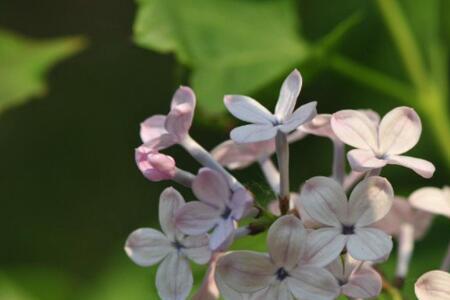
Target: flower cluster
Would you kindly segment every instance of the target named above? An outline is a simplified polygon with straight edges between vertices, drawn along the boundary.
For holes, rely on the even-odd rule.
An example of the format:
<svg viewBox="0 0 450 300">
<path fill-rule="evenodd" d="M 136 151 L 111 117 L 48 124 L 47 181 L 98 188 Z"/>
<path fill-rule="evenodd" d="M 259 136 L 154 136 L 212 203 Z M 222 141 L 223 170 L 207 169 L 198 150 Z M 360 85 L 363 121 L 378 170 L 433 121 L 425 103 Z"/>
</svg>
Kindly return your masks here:
<svg viewBox="0 0 450 300">
<path fill-rule="evenodd" d="M 406 199 L 395 195 L 391 183 L 379 174 L 386 165 L 401 165 L 426 178 L 433 176 L 434 166 L 428 161 L 403 155 L 418 142 L 421 132 L 421 121 L 416 112 L 410 107 L 396 107 L 381 119 L 376 112 L 368 110 L 344 110 L 331 114 L 316 114 L 317 103 L 313 101 L 295 108 L 302 84 L 302 76 L 295 69 L 283 82 L 277 103 L 273 114 L 250 96 L 230 95 L 224 97 L 225 106 L 233 116 L 249 124 L 235 128 L 230 132 L 231 139 L 219 145 L 209 153 L 189 135 L 196 103 L 194 92 L 189 87 L 180 87 L 173 96 L 169 114 L 150 117 L 141 124 L 141 137 L 143 144 L 136 149 L 136 163 L 143 175 L 151 181 L 170 180 L 191 190 L 197 200 L 185 202 L 180 193 L 170 186 L 160 195 L 159 218 L 162 232 L 148 228 L 138 229 L 129 236 L 125 248 L 127 254 L 139 266 L 150 266 L 159 263 L 156 279 L 156 285 L 161 299 L 181 300 L 191 296 L 195 299 L 286 299 L 331 300 L 343 295 L 356 299 L 376 297 L 382 290 L 382 278 L 375 266 L 389 257 L 393 247 L 392 237 L 398 238 L 399 246 L 396 279 L 399 283 L 406 278 L 415 239 L 423 237 L 435 213 L 450 217 L 450 189 L 425 188 L 418 190 Z M 333 144 L 333 164 L 330 176 L 318 176 L 308 179 L 297 189 L 291 190 L 289 175 L 289 144 L 302 140 L 307 134 L 328 138 Z M 244 168 L 257 162 L 277 200 L 264 207 L 250 191 L 228 171 Z M 436 272 L 417 281 L 416 288 L 417 296 L 422 300 L 435 299 L 427 290 L 427 280 L 435 280 L 436 294 L 447 300 L 450 292 L 442 283 L 449 275 Z M 178 168 L 174 158 L 160 152 L 176 143 L 184 149 L 202 166 L 194 173 Z M 267 234 L 267 253 L 247 250 L 229 251 L 235 240 L 256 234 Z M 190 263 L 209 264 L 200 288 L 192 295 L 193 279 Z M 345 145 L 355 148 L 346 154 L 351 170 L 346 172 Z M 277 164 L 271 159 L 275 154 Z"/>
</svg>

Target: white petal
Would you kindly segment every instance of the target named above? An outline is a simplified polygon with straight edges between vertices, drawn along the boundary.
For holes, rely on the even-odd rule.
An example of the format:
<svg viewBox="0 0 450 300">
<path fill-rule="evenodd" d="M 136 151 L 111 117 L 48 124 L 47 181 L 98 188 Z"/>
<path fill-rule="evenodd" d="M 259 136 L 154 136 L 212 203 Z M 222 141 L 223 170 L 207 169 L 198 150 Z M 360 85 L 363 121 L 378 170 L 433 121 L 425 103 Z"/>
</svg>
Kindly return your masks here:
<svg viewBox="0 0 450 300">
<path fill-rule="evenodd" d="M 215 274 L 215 281 L 218 288 L 220 292 L 220 295 L 223 299 L 228 300 L 249 300 L 250 298 L 250 294 L 240 293 L 233 289 L 229 286 L 226 283 L 222 278 L 220 274 L 220 272 L 216 271 Z M 200 300 L 204 300 L 202 299 L 197 299 Z"/>
<path fill-rule="evenodd" d="M 162 231 L 168 236 L 168 238 L 174 240 L 176 228 L 175 223 L 175 215 L 177 210 L 185 204 L 184 199 L 178 191 L 171 187 L 164 189 L 160 196 L 159 207 L 159 219 Z"/>
<path fill-rule="evenodd" d="M 231 131 L 230 135 L 231 139 L 237 143 L 250 143 L 270 140 L 274 138 L 278 130 L 278 129 L 271 124 L 249 124 L 251 125 L 246 125 L 235 128 Z"/>
<path fill-rule="evenodd" d="M 386 234 L 382 231 L 374 228 L 355 228 L 355 234 L 350 235 L 347 244 L 347 249 L 349 254 L 355 259 L 365 261 L 365 260 L 378 262 L 387 259 L 392 249 L 393 244 L 391 237 Z"/>
<path fill-rule="evenodd" d="M 231 217 L 235 220 L 240 220 L 245 213 L 249 209 L 251 208 L 253 203 L 253 199 L 252 195 L 247 189 L 243 188 L 236 189 L 233 193 L 231 200 L 229 204 L 229 208 L 231 209 Z"/>
<path fill-rule="evenodd" d="M 224 98 L 225 107 L 226 106 L 230 113 L 239 119 L 250 123 L 265 124 L 273 124 L 275 121 L 275 117 L 263 106 L 258 102 L 250 97 L 239 95 L 229 95 Z"/>
<path fill-rule="evenodd" d="M 394 195 L 393 189 L 390 183 L 385 178 L 377 176 L 371 176 L 359 183 L 353 190 L 349 199 L 349 214 L 348 225 L 354 225 L 358 227 L 366 226 L 376 222 L 386 216 L 392 206 Z"/>
<path fill-rule="evenodd" d="M 339 287 L 337 282 L 330 272 L 322 268 L 310 266 L 300 266 L 290 272 L 291 276 L 286 279 L 289 288 L 296 298 L 301 299 L 328 300 L 335 299 L 339 294 Z"/>
<path fill-rule="evenodd" d="M 416 112 L 412 108 L 406 107 L 399 107 L 392 110 L 383 117 L 379 127 L 379 134 L 380 152 L 384 154 L 401 154 L 409 150 L 416 145 L 420 137 L 422 127 L 420 119 Z"/>
<path fill-rule="evenodd" d="M 230 218 L 226 219 L 220 219 L 216 225 L 216 226 L 210 236 L 210 239 L 209 246 L 212 250 L 216 250 L 218 249 L 232 237 L 233 237 L 234 231 L 236 227 L 236 223 Z"/>
<path fill-rule="evenodd" d="M 141 266 L 150 266 L 156 264 L 168 254 L 174 250 L 169 240 L 159 231 L 149 228 L 142 228 L 136 230 L 130 234 L 126 242 L 125 249 L 128 256 L 137 264 Z"/>
<path fill-rule="evenodd" d="M 302 83 L 302 78 L 300 72 L 296 69 L 290 73 L 283 83 L 281 88 L 280 93 L 275 109 L 275 115 L 279 120 L 283 120 L 293 112 L 298 97 L 301 89 Z"/>
<path fill-rule="evenodd" d="M 192 184 L 192 190 L 194 194 L 198 199 L 207 204 L 220 210 L 224 209 L 229 203 L 231 196 L 231 191 L 227 182 L 223 175 L 214 170 L 207 168 L 201 168 L 194 180 Z"/>
<path fill-rule="evenodd" d="M 329 114 L 317 114 L 310 122 L 306 123 L 300 127 L 300 130 L 307 133 L 319 136 L 327 137 L 331 139 L 335 139 L 337 138 L 333 131 L 331 127 L 331 115 Z"/>
<path fill-rule="evenodd" d="M 431 271 L 424 274 L 416 281 L 415 286 L 415 293 L 419 300 L 450 300 L 450 274 L 446 272 L 442 271 L 434 270 L 436 271 Z"/>
<path fill-rule="evenodd" d="M 376 297 L 380 294 L 382 287 L 382 280 L 380 275 L 371 267 L 365 264 L 361 267 L 351 274 L 347 284 L 342 287 L 342 293 L 352 298 L 363 298 L 363 299 Z"/>
<path fill-rule="evenodd" d="M 219 221 L 221 212 L 214 208 L 204 203 L 197 201 L 193 201 L 187 203 L 177 211 L 176 218 L 176 225 L 179 230 L 184 233 L 188 235 L 199 235 L 207 232 L 215 226 Z"/>
<path fill-rule="evenodd" d="M 297 128 L 301 125 L 306 123 L 312 120 L 317 114 L 316 107 L 318 102 L 310 102 L 301 106 L 290 116 L 283 122 L 279 129 L 285 133 L 289 133 Z"/>
<path fill-rule="evenodd" d="M 292 215 L 287 215 L 276 220 L 271 226 L 268 233 L 267 243 L 269 253 L 275 265 L 289 269 L 295 266 L 299 261 L 304 252 L 306 247 L 307 233 L 301 221 L 296 217 Z"/>
<path fill-rule="evenodd" d="M 347 242 L 347 236 L 341 234 L 340 229 L 332 228 L 322 228 L 320 229 L 314 230 L 308 234 L 306 255 L 301 259 L 304 263 L 323 267 L 329 264 L 339 256 L 344 248 Z"/>
<path fill-rule="evenodd" d="M 252 293 L 265 288 L 274 277 L 276 271 L 276 267 L 272 263 L 267 255 L 261 253 L 249 251 L 236 251 L 225 255 L 218 260 L 217 271 L 224 282 L 232 289 L 240 293 Z"/>
<path fill-rule="evenodd" d="M 331 125 L 335 133 L 340 140 L 345 143 L 356 148 L 370 150 L 368 149 L 376 150 L 378 146 L 377 141 L 377 129 L 375 124 L 363 112 L 352 110 L 342 110 L 332 115 L 331 121 Z"/>
<path fill-rule="evenodd" d="M 334 180 L 330 178 L 317 176 L 306 181 L 302 188 L 300 196 L 300 201 L 308 215 L 312 217 L 315 220 L 323 224 L 336 227 L 340 226 L 341 222 L 340 220 L 345 220 L 347 213 L 347 203 L 346 196 L 341 186 Z"/>
<path fill-rule="evenodd" d="M 353 149 L 347 153 L 347 157 L 350 165 L 353 171 L 364 172 L 370 170 L 384 167 L 387 163 L 385 160 L 377 158 L 372 150 L 358 149 Z"/>
<path fill-rule="evenodd" d="M 183 300 L 187 298 L 193 285 L 193 278 L 191 269 L 186 258 L 175 253 L 173 253 L 165 258 L 159 267 L 156 276 L 156 285 L 160 298 L 166 300 Z"/>
<path fill-rule="evenodd" d="M 440 189 L 432 187 L 426 187 L 420 189 L 416 191 L 411 195 L 409 199 L 411 204 L 418 209 L 433 213 L 442 215 L 446 216 L 450 219 L 450 197 Z"/>
<path fill-rule="evenodd" d="M 211 256 L 211 251 L 209 248 L 209 238 L 207 234 L 192 236 L 188 236 L 181 241 L 182 247 L 181 252 L 191 260 L 198 264 L 205 264 L 210 260 Z"/>
<path fill-rule="evenodd" d="M 267 299 L 276 300 L 294 300 L 294 298 L 289 288 L 285 282 L 285 281 L 282 282 L 276 281 L 263 290 L 256 293 L 252 295 L 251 300 L 269 300 Z"/>
<path fill-rule="evenodd" d="M 387 158 L 389 164 L 400 165 L 409 168 L 415 172 L 419 175 L 425 178 L 430 178 L 434 175 L 435 168 L 433 164 L 425 160 L 407 156 L 390 155 Z"/>
</svg>

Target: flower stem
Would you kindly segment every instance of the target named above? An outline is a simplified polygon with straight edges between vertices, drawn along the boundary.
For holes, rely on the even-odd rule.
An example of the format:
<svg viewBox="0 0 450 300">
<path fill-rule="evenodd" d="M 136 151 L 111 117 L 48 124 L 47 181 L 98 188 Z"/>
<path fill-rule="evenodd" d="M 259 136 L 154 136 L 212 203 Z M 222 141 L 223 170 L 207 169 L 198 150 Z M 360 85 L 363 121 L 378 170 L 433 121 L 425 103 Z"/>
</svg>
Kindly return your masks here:
<svg viewBox="0 0 450 300">
<path fill-rule="evenodd" d="M 399 245 L 397 256 L 396 274 L 396 278 L 394 284 L 398 288 L 402 288 L 403 284 L 408 272 L 410 262 L 414 248 L 414 228 L 412 224 L 408 223 L 403 223 L 400 228 Z"/>
<path fill-rule="evenodd" d="M 345 171 L 345 147 L 343 143 L 339 141 L 333 141 L 333 163 L 332 176 L 339 184 L 343 185 L 344 181 Z"/>
<path fill-rule="evenodd" d="M 191 173 L 178 168 L 176 168 L 175 177 L 174 175 L 173 181 L 174 181 L 186 187 L 191 188 L 193 180 L 194 180 L 195 177 L 196 176 Z"/>
<path fill-rule="evenodd" d="M 450 269 L 450 242 L 447 249 L 447 251 L 446 256 L 444 258 L 441 266 L 441 270 L 448 272 Z"/>
<path fill-rule="evenodd" d="M 382 168 L 375 168 L 377 169 L 373 169 L 369 171 L 368 170 L 365 176 L 365 178 L 371 177 L 374 176 L 379 176 L 381 172 Z"/>
<path fill-rule="evenodd" d="M 272 189 L 274 193 L 278 195 L 280 190 L 280 175 L 270 157 L 265 157 L 263 158 L 258 160 L 258 162 L 263 173 L 269 185 Z"/>
<path fill-rule="evenodd" d="M 279 204 L 281 215 L 285 215 L 289 210 L 289 199 L 290 195 L 289 180 L 289 145 L 287 139 L 287 135 L 281 131 L 278 131 L 276 137 L 276 151 L 278 163 L 278 168 L 280 172 L 279 197 Z"/>
<path fill-rule="evenodd" d="M 208 151 L 207 151 L 191 137 L 188 134 L 179 144 L 196 160 L 201 164 L 206 167 L 210 168 L 224 175 L 228 182 L 231 189 L 235 190 L 243 187 L 241 183 L 233 176 L 221 165 L 214 159 Z"/>
</svg>

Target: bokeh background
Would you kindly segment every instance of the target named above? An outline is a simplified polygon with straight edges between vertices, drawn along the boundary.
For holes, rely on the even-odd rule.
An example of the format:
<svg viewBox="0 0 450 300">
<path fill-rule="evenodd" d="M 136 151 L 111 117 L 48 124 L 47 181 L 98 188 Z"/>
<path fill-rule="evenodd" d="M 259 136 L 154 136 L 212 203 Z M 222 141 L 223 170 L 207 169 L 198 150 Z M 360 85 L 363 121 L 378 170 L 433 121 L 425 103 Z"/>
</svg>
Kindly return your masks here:
<svg viewBox="0 0 450 300">
<path fill-rule="evenodd" d="M 299 101 L 319 101 L 319 112 L 328 113 L 347 108 L 371 108 L 383 114 L 398 105 L 411 105 L 421 114 L 424 129 L 420 142 L 410 154 L 430 160 L 438 167 L 432 180 L 425 180 L 405 168 L 389 167 L 382 172 L 393 184 L 397 194 L 406 195 L 423 185 L 442 186 L 450 183 L 450 140 L 448 116 L 448 47 L 450 39 L 449 6 L 446 1 L 417 1 L 229 0 L 141 0 L 137 3 L 124 0 L 43 0 L 39 1 L 0 0 L 0 233 L 0 300 L 121 299 L 157 299 L 153 281 L 155 268 L 143 269 L 131 264 L 122 249 L 128 233 L 139 227 L 158 227 L 157 216 L 158 195 L 170 182 L 150 183 L 140 173 L 134 164 L 134 148 L 139 145 L 139 123 L 152 114 L 167 113 L 172 94 L 179 84 L 193 85 L 199 96 L 199 107 L 191 135 L 209 150 L 227 138 L 229 129 L 237 124 L 221 107 L 223 93 L 246 93 L 271 106 L 275 102 L 282 79 L 295 67 L 299 68 L 305 80 Z M 292 146 L 292 186 L 297 186 L 307 178 L 331 173 L 331 144 L 325 139 L 310 137 Z M 448 220 L 437 216 L 428 236 L 417 244 L 412 267 L 403 292 L 413 300 L 412 287 L 415 280 L 424 271 L 438 268 L 450 237 Z M 272 198 L 257 167 L 235 173 L 264 203 Z M 195 172 L 198 166 L 176 147 L 168 152 L 176 156 L 178 165 Z M 264 237 L 250 237 L 240 244 L 264 250 Z M 382 268 L 389 274 L 394 268 L 395 254 Z M 188 200 L 192 198 L 189 192 L 179 187 Z"/>
</svg>

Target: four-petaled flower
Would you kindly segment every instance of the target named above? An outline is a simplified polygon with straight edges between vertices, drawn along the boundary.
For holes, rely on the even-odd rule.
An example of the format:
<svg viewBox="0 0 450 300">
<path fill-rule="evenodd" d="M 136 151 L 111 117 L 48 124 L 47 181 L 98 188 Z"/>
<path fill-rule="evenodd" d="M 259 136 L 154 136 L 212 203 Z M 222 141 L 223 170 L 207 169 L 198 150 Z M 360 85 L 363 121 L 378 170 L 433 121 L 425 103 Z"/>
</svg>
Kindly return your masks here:
<svg viewBox="0 0 450 300">
<path fill-rule="evenodd" d="M 365 171 L 381 168 L 388 164 L 400 165 L 411 169 L 423 177 L 430 178 L 433 174 L 436 168 L 431 163 L 425 160 L 402 155 L 416 145 L 420 137 L 422 127 L 420 119 L 416 112 L 412 108 L 406 107 L 399 107 L 392 110 L 384 116 L 379 124 L 375 124 L 369 117 L 360 111 L 350 110 L 339 111 L 332 116 L 331 123 L 333 130 L 339 139 L 346 144 L 356 148 L 348 152 L 347 156 L 352 169 L 356 171 Z"/>
<path fill-rule="evenodd" d="M 245 188 L 239 188 L 234 191 L 231 190 L 225 178 L 218 172 L 208 168 L 202 168 L 192 183 L 192 190 L 194 194 L 200 201 L 191 201 L 184 206 L 177 212 L 176 219 L 177 227 L 186 234 L 195 235 L 206 233 L 212 230 L 210 238 L 210 245 L 211 249 L 216 250 L 232 237 L 236 226 L 236 221 L 239 220 L 250 207 L 253 201 L 251 194 Z"/>
<path fill-rule="evenodd" d="M 278 131 L 280 131 L 286 134 L 297 129 L 301 125 L 311 120 L 316 114 L 316 102 L 311 102 L 301 106 L 294 111 L 297 100 L 302 84 L 302 79 L 298 70 L 295 70 L 284 80 L 275 109 L 274 115 L 258 102 L 250 97 L 239 95 L 231 95 L 225 96 L 224 101 L 226 108 L 237 118 L 253 124 L 246 125 L 233 129 L 230 135 L 232 140 L 238 143 L 249 143 L 274 139 Z"/>
<path fill-rule="evenodd" d="M 186 299 L 188 296 L 193 284 L 193 278 L 191 269 L 188 260 L 189 259 L 199 264 L 205 264 L 210 260 L 211 252 L 208 246 L 208 237 L 206 234 L 193 236 L 186 236 L 177 230 L 175 226 L 175 219 L 174 214 L 186 204 L 183 198 L 174 188 L 168 188 L 160 195 L 159 212 L 159 217 L 161 228 L 163 232 L 150 228 L 141 228 L 131 233 L 126 242 L 125 250 L 129 257 L 137 264 L 144 267 L 154 265 L 162 261 L 158 269 L 156 276 L 156 285 L 161 298 L 167 300 L 177 300 Z"/>
<path fill-rule="evenodd" d="M 390 209 L 393 201 L 393 191 L 389 182 L 384 177 L 372 176 L 360 182 L 353 190 L 348 201 L 342 187 L 333 179 L 326 177 L 314 177 L 306 181 L 302 189 L 299 200 L 307 214 L 316 221 L 322 224 L 322 227 L 311 232 L 308 239 L 308 248 L 310 248 L 309 258 L 312 262 L 323 265 L 327 265 L 337 258 L 344 249 L 355 259 L 363 261 L 379 261 L 387 258 L 392 248 L 392 239 L 385 232 L 369 226 L 384 217 Z"/>
<path fill-rule="evenodd" d="M 382 280 L 380 275 L 369 265 L 355 260 L 349 255 L 345 255 L 343 258 L 339 257 L 326 267 L 335 277 L 338 280 L 342 294 L 354 299 L 360 298 L 365 299 L 375 297 L 380 294 L 382 286 Z"/>
<path fill-rule="evenodd" d="M 288 215 L 280 218 L 270 227 L 267 240 L 269 254 L 249 251 L 240 251 L 232 252 L 220 258 L 217 265 L 217 274 L 220 280 L 224 282 L 225 286 L 240 294 L 252 294 L 252 299 L 310 299 L 323 300 L 334 299 L 338 296 L 339 288 L 336 280 L 327 270 L 310 264 L 303 259 L 306 249 L 307 232 L 302 223 L 298 218 L 292 215 Z M 224 284 L 219 284 L 220 289 Z"/>
</svg>

